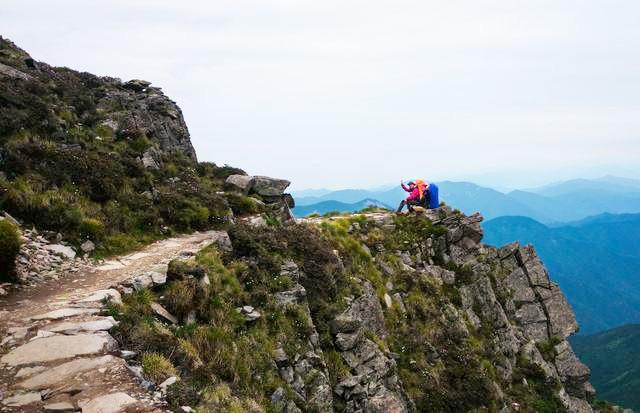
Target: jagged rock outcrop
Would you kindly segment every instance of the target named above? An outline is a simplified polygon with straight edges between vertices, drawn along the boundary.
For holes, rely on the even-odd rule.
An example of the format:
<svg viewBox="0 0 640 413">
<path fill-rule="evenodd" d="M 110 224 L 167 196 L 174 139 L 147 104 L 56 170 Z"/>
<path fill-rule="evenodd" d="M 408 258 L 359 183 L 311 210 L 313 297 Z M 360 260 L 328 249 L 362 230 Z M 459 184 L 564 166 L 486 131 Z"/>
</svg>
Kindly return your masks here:
<svg viewBox="0 0 640 413">
<path fill-rule="evenodd" d="M 591 412 L 589 402 L 595 393 L 589 382 L 589 370 L 576 356 L 567 340 L 578 328 L 573 311 L 557 285 L 553 283 L 533 247 L 515 243 L 499 248 L 482 244 L 482 217 L 478 214 L 467 216 L 443 207 L 424 212 L 432 224 L 444 230 L 440 233 L 399 245 L 397 251 L 387 251 L 384 244 L 369 244 L 367 251 L 376 251 L 376 265 L 389 278 L 383 295 L 376 294 L 367 283 L 362 295 L 353 299 L 347 310 L 335 319 L 333 329 L 335 344 L 354 374 L 334 388 L 336 396 L 347 400 L 347 411 L 378 411 L 370 405 L 373 400 L 388 400 L 385 409 L 404 412 L 412 408 L 411 400 L 405 397 L 402 380 L 397 378 L 394 360 L 383 353 L 362 332 L 374 333 L 382 339 L 388 336 L 384 326 L 394 309 L 405 315 L 408 293 L 393 279 L 407 271 L 416 279 L 432 280 L 455 295 L 455 301 L 444 304 L 437 311 L 442 319 L 443 333 L 450 340 L 461 342 L 479 336 L 489 340 L 488 349 L 496 375 L 492 385 L 496 398 L 504 403 L 506 411 L 512 411 L 508 396 L 510 383 L 514 380 L 523 360 L 539 369 L 549 387 L 559 386 L 554 395 L 568 412 Z M 370 233 L 383 229 L 392 233 L 399 230 L 392 215 L 380 213 L 363 215 L 367 222 L 367 230 L 363 232 L 361 220 L 351 224 L 349 231 L 366 242 Z M 302 221 L 314 223 L 346 220 L 350 217 L 310 218 Z M 430 356 L 435 364 L 444 352 L 435 348 Z M 382 257 L 395 256 L 395 265 Z"/>
<path fill-rule="evenodd" d="M 267 213 L 271 217 L 277 219 L 282 222 L 292 222 L 294 218 L 291 209 L 295 207 L 294 199 L 291 195 L 284 192 L 291 182 L 287 180 L 274 178 L 263 176 L 252 176 L 237 174 L 229 176 L 225 181 L 226 187 L 233 191 L 236 191 L 244 195 L 255 195 L 259 198 L 253 202 L 263 202 Z M 264 225 L 266 220 L 254 217 L 249 222 L 255 225 Z"/>
<path fill-rule="evenodd" d="M 0 64 L 0 80 L 10 89 L 15 89 L 18 94 L 23 86 L 20 82 L 55 82 L 63 89 L 66 84 L 74 93 L 77 89 L 86 88 L 88 96 L 84 99 L 91 99 L 97 110 L 109 115 L 100 121 L 102 126 L 110 129 L 117 137 L 134 139 L 143 135 L 156 144 L 156 148 L 163 152 L 172 153 L 180 152 L 196 161 L 196 154 L 190 140 L 190 136 L 180 108 L 162 92 L 160 88 L 152 86 L 150 82 L 139 80 L 122 81 L 116 78 L 92 76 L 87 73 L 77 74 L 79 79 L 74 79 L 74 74 L 65 68 L 57 68 L 35 60 L 24 51 L 8 40 L 0 37 L 0 52 L 13 66 Z M 52 135 L 64 134 L 65 130 L 74 126 L 62 123 L 49 125 Z M 155 164 L 159 160 L 153 158 L 153 151 L 147 153 L 143 159 L 146 165 Z"/>
<path fill-rule="evenodd" d="M 371 412 L 393 412 L 401 413 L 411 411 L 412 406 L 410 401 L 399 384 L 399 379 L 395 370 L 396 363 L 389 355 L 385 354 L 378 344 L 366 336 L 366 332 L 375 334 L 382 339 L 386 336 L 386 332 L 382 307 L 371 284 L 365 282 L 364 289 L 364 294 L 352 301 L 347 309 L 334 320 L 332 331 L 335 336 L 335 344 L 350 370 L 350 375 L 334 387 L 335 395 L 345 400 L 346 412 L 366 411 Z"/>
</svg>

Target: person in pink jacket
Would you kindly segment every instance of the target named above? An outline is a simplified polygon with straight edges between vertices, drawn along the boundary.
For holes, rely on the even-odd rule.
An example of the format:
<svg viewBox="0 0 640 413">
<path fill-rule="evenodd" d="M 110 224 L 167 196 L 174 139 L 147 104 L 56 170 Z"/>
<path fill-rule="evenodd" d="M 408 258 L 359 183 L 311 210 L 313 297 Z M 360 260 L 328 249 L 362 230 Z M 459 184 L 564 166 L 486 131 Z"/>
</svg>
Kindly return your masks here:
<svg viewBox="0 0 640 413">
<path fill-rule="evenodd" d="M 401 187 L 410 194 L 406 199 L 402 200 L 396 212 L 401 213 L 405 205 L 406 205 L 409 211 L 413 211 L 413 206 L 417 206 L 421 204 L 421 191 L 419 187 L 414 182 L 410 181 L 406 187 L 402 180 L 401 183 Z"/>
</svg>

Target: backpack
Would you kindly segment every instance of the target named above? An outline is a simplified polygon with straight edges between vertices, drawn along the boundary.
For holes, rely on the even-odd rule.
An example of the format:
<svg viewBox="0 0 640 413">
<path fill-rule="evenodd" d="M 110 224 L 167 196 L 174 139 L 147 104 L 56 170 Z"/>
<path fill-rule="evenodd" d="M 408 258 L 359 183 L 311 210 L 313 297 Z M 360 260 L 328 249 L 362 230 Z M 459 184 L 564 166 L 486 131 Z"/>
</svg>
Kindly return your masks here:
<svg viewBox="0 0 640 413">
<path fill-rule="evenodd" d="M 439 190 L 437 185 L 433 183 L 432 182 L 429 186 L 429 208 L 434 209 L 439 207 L 439 194 L 438 192 Z"/>
</svg>

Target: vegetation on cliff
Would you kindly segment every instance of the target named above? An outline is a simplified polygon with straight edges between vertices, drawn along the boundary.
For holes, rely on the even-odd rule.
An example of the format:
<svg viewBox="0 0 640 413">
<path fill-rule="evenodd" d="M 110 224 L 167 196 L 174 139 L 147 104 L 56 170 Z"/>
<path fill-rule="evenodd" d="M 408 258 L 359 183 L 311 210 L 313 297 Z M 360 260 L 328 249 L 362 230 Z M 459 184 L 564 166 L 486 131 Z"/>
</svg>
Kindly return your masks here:
<svg viewBox="0 0 640 413">
<path fill-rule="evenodd" d="M 529 349 L 526 336 L 506 338 L 515 328 L 503 325 L 501 317 L 514 300 L 504 281 L 510 270 L 487 250 L 465 265 L 446 258 L 450 250 L 447 240 L 454 224 L 435 224 L 425 216 L 392 217 L 384 213 L 333 218 L 318 218 L 316 223 L 291 225 L 233 226 L 229 232 L 233 249 L 222 251 L 212 245 L 192 259 L 171 262 L 166 285 L 151 290 L 143 289 L 127 297 L 122 306 L 112 306 L 112 314 L 119 320 L 118 337 L 125 347 L 139 352 L 144 367 L 146 360 L 162 358 L 163 371 L 177 369 L 180 380 L 167 391 L 172 405 L 199 406 L 202 411 L 297 411 L 355 411 L 363 397 L 372 412 L 375 405 L 392 409 L 401 405 L 402 411 L 496 411 L 515 402 L 521 411 L 558 412 L 569 410 L 560 376 L 547 370 L 557 359 L 556 348 L 563 336 L 555 336 Z M 493 304 L 467 304 L 469 289 L 481 284 L 497 297 Z M 150 304 L 157 301 L 180 321 L 176 324 L 160 322 Z M 371 388 L 358 397 L 349 386 L 354 378 Z M 146 377 L 158 383 L 167 376 L 154 370 Z M 427 271 L 419 269 L 419 259 L 425 259 Z M 515 354 L 505 353 L 505 348 L 515 345 Z M 479 274 L 477 265 L 481 263 L 487 272 Z M 259 315 L 255 318 L 246 312 L 247 307 Z M 516 345 L 505 340 L 523 341 Z"/>
<path fill-rule="evenodd" d="M 247 209 L 254 213 L 259 206 L 242 200 L 242 196 L 221 193 L 226 177 L 241 170 L 197 162 L 180 109 L 157 89 L 142 81 L 121 82 L 117 79 L 100 77 L 63 68 L 54 68 L 34 60 L 8 40 L 0 38 L 0 210 L 5 210 L 28 225 L 33 225 L 41 230 L 61 233 L 67 241 L 77 246 L 86 240 L 95 241 L 99 255 L 122 252 L 145 242 L 175 233 L 224 226 L 232 211 L 240 215 Z"/>
</svg>

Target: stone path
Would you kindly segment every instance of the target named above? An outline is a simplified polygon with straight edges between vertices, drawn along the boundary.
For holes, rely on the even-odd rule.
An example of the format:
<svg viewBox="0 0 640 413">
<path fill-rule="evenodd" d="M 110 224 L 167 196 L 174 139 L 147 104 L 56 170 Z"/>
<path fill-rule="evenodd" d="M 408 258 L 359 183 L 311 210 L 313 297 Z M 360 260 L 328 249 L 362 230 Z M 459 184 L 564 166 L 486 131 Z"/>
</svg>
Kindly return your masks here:
<svg viewBox="0 0 640 413">
<path fill-rule="evenodd" d="M 0 299 L 0 412 L 66 412 L 81 411 L 85 413 L 156 412 L 167 411 L 160 393 L 151 394 L 141 386 L 141 380 L 120 355 L 117 343 L 108 332 L 117 322 L 103 313 L 104 300 L 121 301 L 121 293 L 113 287 L 126 283 L 142 286 L 146 283 L 163 283 L 166 278 L 166 268 L 170 260 L 184 254 L 191 255 L 213 242 L 224 243 L 228 238 L 225 232 L 212 231 L 169 239 L 152 244 L 142 251 L 99 264 L 87 266 L 77 272 L 60 274 L 59 279 L 49 281 Z"/>
</svg>

